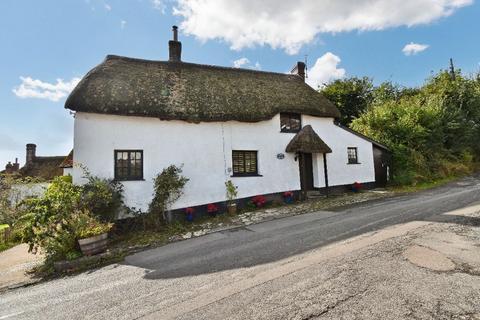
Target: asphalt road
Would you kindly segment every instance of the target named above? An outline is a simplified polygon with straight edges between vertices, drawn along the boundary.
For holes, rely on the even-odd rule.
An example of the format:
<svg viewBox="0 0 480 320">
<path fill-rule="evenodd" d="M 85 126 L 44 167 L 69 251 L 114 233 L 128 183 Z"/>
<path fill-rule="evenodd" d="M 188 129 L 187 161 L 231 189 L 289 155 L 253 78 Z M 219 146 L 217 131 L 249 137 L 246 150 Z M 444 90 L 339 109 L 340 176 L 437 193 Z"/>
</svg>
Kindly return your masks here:
<svg viewBox="0 0 480 320">
<path fill-rule="evenodd" d="M 437 189 L 415 194 L 372 202 L 335 212 L 321 212 L 292 217 L 213 234 L 202 239 L 177 243 L 164 247 L 139 253 L 126 259 L 128 264 L 152 270 L 146 277 L 150 279 L 171 278 L 190 276 L 258 265 L 282 259 L 338 241 L 389 226 L 415 220 L 433 219 L 432 215 L 436 215 L 466 206 L 480 199 L 480 178 L 470 178 Z"/>
<path fill-rule="evenodd" d="M 332 243 L 386 227 L 411 221 L 434 221 L 445 218 L 438 215 L 480 201 L 480 178 L 469 178 L 433 190 L 365 203 L 333 212 L 319 212 L 271 221 L 170 244 L 166 246 L 146 251 L 127 257 L 123 264 L 109 266 L 90 272 L 0 294 L 0 319 L 100 319 L 111 318 L 134 319 L 146 316 L 162 319 L 162 310 L 216 288 L 233 284 L 240 279 L 247 279 L 276 262 L 297 256 Z"/>
</svg>

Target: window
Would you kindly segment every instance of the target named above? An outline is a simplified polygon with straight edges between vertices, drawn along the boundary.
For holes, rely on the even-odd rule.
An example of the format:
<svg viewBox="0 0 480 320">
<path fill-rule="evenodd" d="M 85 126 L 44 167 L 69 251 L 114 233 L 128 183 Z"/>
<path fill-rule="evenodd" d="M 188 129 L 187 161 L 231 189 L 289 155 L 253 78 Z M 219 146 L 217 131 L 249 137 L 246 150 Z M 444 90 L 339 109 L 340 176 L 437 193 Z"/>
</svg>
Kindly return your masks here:
<svg viewBox="0 0 480 320">
<path fill-rule="evenodd" d="M 281 132 L 287 132 L 292 133 L 299 132 L 301 129 L 301 116 L 300 114 L 290 113 L 281 113 L 280 116 Z"/>
<path fill-rule="evenodd" d="M 232 150 L 232 158 L 233 176 L 253 176 L 258 175 L 257 155 L 257 151 L 244 151 Z"/>
<path fill-rule="evenodd" d="M 347 148 L 348 160 L 348 164 L 358 164 L 357 148 L 355 147 L 349 147 Z"/>
<path fill-rule="evenodd" d="M 115 162 L 115 180 L 143 180 L 143 150 L 114 150 Z"/>
</svg>

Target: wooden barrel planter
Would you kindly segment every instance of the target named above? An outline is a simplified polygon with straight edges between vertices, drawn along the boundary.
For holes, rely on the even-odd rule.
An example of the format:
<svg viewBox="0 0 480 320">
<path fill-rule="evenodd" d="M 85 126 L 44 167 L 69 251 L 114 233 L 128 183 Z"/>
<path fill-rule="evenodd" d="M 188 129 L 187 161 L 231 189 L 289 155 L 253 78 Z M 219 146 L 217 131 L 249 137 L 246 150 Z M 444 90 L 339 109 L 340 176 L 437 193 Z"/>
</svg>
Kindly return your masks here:
<svg viewBox="0 0 480 320">
<path fill-rule="evenodd" d="M 79 245 L 81 250 L 84 255 L 89 256 L 105 252 L 107 248 L 108 233 L 105 233 L 100 235 L 78 240 Z"/>
</svg>

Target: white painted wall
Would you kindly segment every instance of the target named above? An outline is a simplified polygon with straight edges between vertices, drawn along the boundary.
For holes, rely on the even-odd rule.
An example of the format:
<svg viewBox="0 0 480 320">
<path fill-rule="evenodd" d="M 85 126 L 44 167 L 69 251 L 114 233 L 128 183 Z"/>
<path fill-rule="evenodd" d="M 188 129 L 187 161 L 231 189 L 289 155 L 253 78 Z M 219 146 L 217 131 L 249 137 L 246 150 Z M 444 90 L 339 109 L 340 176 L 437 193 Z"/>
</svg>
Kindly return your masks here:
<svg viewBox="0 0 480 320">
<path fill-rule="evenodd" d="M 234 121 L 194 124 L 181 121 L 164 121 L 154 118 L 91 114 L 77 112 L 75 116 L 74 137 L 74 162 L 85 165 L 92 174 L 107 178 L 114 178 L 114 149 L 141 149 L 144 153 L 144 181 L 124 181 L 126 205 L 139 209 L 146 210 L 151 199 L 153 190 L 152 178 L 170 164 L 183 165 L 183 174 L 190 179 L 185 188 L 184 194 L 174 205 L 172 209 L 205 204 L 225 200 L 225 181 L 231 179 L 239 188 L 239 198 L 271 193 L 300 189 L 298 162 L 294 160 L 295 154 L 285 153 L 285 148 L 295 134 L 291 133 L 281 133 L 279 115 L 269 120 L 256 123 L 243 123 Z M 314 129 L 333 150 L 327 157 L 330 185 L 374 181 L 372 145 L 366 141 L 334 125 L 332 118 L 320 118 L 303 116 L 303 125 L 311 124 Z M 260 177 L 231 177 L 231 150 L 258 150 L 258 164 Z M 323 186 L 323 164 L 320 154 L 314 162 L 315 186 Z M 347 165 L 347 146 L 358 146 L 360 165 Z M 83 183 L 81 168 L 76 167 L 72 170 L 74 183 Z M 284 153 L 285 158 L 280 160 L 275 156 L 279 153 Z"/>
<path fill-rule="evenodd" d="M 43 195 L 47 189 L 50 184 L 51 183 L 45 182 L 39 183 L 25 183 L 13 184 L 10 191 L 10 195 L 9 199 L 12 205 L 15 205 L 28 198 L 33 197 L 39 197 Z"/>
<path fill-rule="evenodd" d="M 63 175 L 66 176 L 71 175 L 72 177 L 73 173 L 73 167 L 65 167 L 67 168 L 63 168 Z"/>
<path fill-rule="evenodd" d="M 333 124 L 332 118 L 322 118 L 303 115 L 302 118 L 302 125 L 306 125 L 310 124 L 314 130 L 328 146 L 332 149 L 332 153 L 327 154 L 328 179 L 330 186 L 351 184 L 355 182 L 374 182 L 375 178 L 373 154 L 372 143 L 357 136 Z M 323 156 L 321 153 L 313 156 L 314 178 L 314 187 L 325 187 Z M 357 147 L 358 158 L 359 164 L 348 164 L 347 147 Z M 318 168 L 317 173 L 314 167 Z"/>
</svg>

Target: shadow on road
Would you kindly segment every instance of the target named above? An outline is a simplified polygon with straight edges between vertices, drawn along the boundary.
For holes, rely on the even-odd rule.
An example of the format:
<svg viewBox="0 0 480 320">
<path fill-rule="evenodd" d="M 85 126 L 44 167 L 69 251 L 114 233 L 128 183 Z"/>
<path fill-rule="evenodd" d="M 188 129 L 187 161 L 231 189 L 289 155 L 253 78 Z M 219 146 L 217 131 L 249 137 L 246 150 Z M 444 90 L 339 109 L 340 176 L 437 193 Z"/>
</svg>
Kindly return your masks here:
<svg viewBox="0 0 480 320">
<path fill-rule="evenodd" d="M 387 199 L 382 203 L 376 203 L 346 210 L 342 212 L 319 212 L 281 219 L 217 233 L 171 244 L 158 248 L 138 253 L 125 259 L 126 264 L 147 269 L 145 279 L 162 279 L 186 277 L 260 265 L 282 260 L 329 244 L 369 232 L 376 231 L 387 227 L 412 221 L 446 222 L 474 226 L 480 226 L 480 218 L 449 214 L 453 210 L 466 207 L 473 203 L 480 201 L 479 187 L 462 188 L 463 187 L 444 188 L 435 193 L 420 193 L 399 199 Z"/>
</svg>

